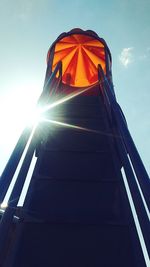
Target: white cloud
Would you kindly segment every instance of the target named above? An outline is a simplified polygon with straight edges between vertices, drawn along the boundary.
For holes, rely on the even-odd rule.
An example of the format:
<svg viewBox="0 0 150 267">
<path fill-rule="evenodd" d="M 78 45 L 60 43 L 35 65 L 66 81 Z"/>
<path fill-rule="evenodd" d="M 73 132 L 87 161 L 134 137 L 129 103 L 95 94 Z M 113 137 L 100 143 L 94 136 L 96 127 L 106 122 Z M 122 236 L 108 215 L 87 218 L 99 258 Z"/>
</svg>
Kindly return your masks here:
<svg viewBox="0 0 150 267">
<path fill-rule="evenodd" d="M 145 60 L 149 60 L 150 58 L 150 47 L 148 47 L 145 49 L 143 54 L 139 56 L 139 59 L 143 61 Z"/>
<path fill-rule="evenodd" d="M 135 48 L 131 47 L 128 47 L 130 48 L 123 48 L 123 49 L 120 55 L 119 54 L 119 59 L 121 63 L 124 67 L 129 67 L 127 66 L 133 62 L 133 49 Z"/>
<path fill-rule="evenodd" d="M 139 56 L 139 60 L 143 61 L 143 60 L 147 59 L 147 55 L 145 54 L 143 54 Z"/>
</svg>

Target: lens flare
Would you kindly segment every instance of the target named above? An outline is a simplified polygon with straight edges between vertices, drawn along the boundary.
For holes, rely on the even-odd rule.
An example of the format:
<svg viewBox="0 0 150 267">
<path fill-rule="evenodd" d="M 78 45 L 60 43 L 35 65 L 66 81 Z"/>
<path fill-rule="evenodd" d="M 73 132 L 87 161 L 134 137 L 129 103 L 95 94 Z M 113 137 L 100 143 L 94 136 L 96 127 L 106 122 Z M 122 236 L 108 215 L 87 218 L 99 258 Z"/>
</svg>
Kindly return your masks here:
<svg viewBox="0 0 150 267">
<path fill-rule="evenodd" d="M 42 114 L 47 111 L 55 107 L 68 101 L 74 98 L 75 97 L 76 97 L 84 93 L 85 92 L 86 92 L 94 88 L 95 86 L 93 86 L 93 85 L 89 87 L 84 89 L 77 92 L 72 93 L 58 100 L 57 100 L 54 102 L 48 105 L 42 109 L 41 110 L 41 114 Z"/>
<path fill-rule="evenodd" d="M 42 121 L 43 121 L 54 124 L 60 126 L 71 128 L 78 130 L 90 132 L 99 133 L 99 131 L 92 129 L 87 128 L 76 125 L 70 124 L 67 123 L 54 120 L 48 119 L 43 118 Z"/>
</svg>

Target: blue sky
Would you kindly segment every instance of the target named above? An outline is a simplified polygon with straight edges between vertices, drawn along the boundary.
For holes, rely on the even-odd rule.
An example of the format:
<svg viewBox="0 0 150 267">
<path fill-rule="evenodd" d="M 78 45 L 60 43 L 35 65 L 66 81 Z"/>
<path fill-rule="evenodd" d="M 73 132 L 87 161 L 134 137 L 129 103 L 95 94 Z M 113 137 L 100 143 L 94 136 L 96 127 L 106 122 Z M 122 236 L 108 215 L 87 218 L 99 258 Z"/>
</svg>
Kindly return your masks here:
<svg viewBox="0 0 150 267">
<path fill-rule="evenodd" d="M 24 125 L 27 116 L 33 108 L 40 93 L 41 93 L 46 69 L 46 55 L 49 47 L 59 34 L 77 27 L 87 30 L 88 29 L 96 31 L 98 35 L 106 40 L 112 54 L 113 64 L 112 72 L 116 95 L 119 103 L 124 111 L 129 127 L 131 133 L 148 172 L 150 173 L 150 159 L 149 155 L 150 145 L 150 43 L 150 0 L 104 0 L 106 1 L 96 0 L 91 1 L 85 0 L 65 0 L 61 1 L 47 0 L 0 0 L 0 106 L 0 119 L 1 123 L 0 142 L 0 173 L 1 173 Z"/>
</svg>

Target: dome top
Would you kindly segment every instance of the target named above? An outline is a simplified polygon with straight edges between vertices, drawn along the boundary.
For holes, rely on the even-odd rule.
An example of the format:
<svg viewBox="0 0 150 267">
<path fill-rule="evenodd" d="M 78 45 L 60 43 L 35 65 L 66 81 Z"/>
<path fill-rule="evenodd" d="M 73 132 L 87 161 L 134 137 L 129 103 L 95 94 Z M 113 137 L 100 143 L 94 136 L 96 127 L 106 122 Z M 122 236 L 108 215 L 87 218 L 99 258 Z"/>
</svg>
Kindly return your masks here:
<svg viewBox="0 0 150 267">
<path fill-rule="evenodd" d="M 96 84 L 98 80 L 98 65 L 100 64 L 105 74 L 107 73 L 107 61 L 108 55 L 111 63 L 111 56 L 109 50 L 105 41 L 101 38 L 94 32 L 90 30 L 84 31 L 80 29 L 76 28 L 66 33 L 62 33 L 56 40 L 52 45 L 48 52 L 48 56 L 47 59 L 49 63 L 51 53 L 53 50 L 52 68 L 52 72 L 60 60 L 62 63 L 62 82 L 71 86 L 80 87 L 86 87 L 90 85 Z"/>
</svg>

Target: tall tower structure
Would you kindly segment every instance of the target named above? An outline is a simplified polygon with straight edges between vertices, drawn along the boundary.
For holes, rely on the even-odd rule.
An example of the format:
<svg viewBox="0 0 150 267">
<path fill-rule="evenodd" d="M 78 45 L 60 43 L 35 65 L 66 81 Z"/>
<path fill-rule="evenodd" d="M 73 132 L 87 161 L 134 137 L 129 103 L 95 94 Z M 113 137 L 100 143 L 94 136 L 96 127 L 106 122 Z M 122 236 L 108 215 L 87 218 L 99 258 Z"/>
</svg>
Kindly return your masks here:
<svg viewBox="0 0 150 267">
<path fill-rule="evenodd" d="M 47 69 L 43 91 L 37 104 L 40 111 L 40 120 L 31 128 L 25 129 L 20 138 L 2 175 L 0 182 L 0 198 L 2 202 L 19 162 L 21 162 L 20 170 L 6 209 L 2 217 L 0 227 L 1 238 L 0 243 L 0 262 L 2 267 L 39 267 L 43 266 L 76 267 L 148 267 L 150 242 L 149 237 L 149 179 L 129 132 L 125 118 L 115 96 L 112 80 L 111 65 L 111 54 L 105 41 L 92 31 L 84 31 L 80 29 L 75 29 L 71 31 L 60 35 L 50 48 L 47 57 Z M 37 159 L 23 206 L 17 205 L 34 153 Z"/>
</svg>

